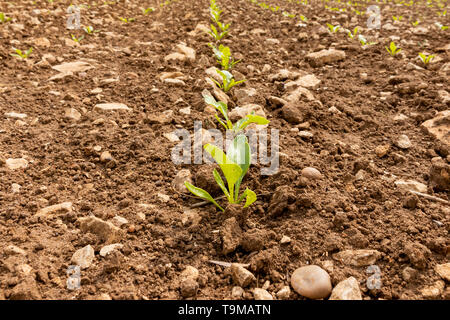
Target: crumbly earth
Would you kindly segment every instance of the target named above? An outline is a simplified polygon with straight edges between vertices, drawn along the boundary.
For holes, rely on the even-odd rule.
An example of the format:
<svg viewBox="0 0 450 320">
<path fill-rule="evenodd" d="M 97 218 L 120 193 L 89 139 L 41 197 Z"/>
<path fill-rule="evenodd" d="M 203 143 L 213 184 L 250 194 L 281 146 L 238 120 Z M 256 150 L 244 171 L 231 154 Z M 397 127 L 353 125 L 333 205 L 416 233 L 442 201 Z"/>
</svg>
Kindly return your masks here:
<svg viewBox="0 0 450 320">
<path fill-rule="evenodd" d="M 204 89 L 212 90 L 204 70 L 217 65 L 207 44 L 212 40 L 200 27 L 209 27 L 209 0 L 168 1 L 162 6 L 157 1 L 85 1 L 81 9 L 81 26 L 94 26 L 95 34 L 67 29 L 66 1 L 1 1 L 0 10 L 13 19 L 0 25 L 0 299 L 231 299 L 235 284 L 228 268 L 208 261 L 244 263 L 257 279 L 244 289 L 242 299 L 253 299 L 252 288 L 263 287 L 273 295 L 288 284 L 294 269 L 310 264 L 319 265 L 329 273 L 333 286 L 350 277 L 357 278 L 363 299 L 450 299 L 449 283 L 434 268 L 449 261 L 450 250 L 449 163 L 449 117 L 440 121 L 441 136 L 437 137 L 420 125 L 450 108 L 449 87 L 450 30 L 440 30 L 434 23 L 448 24 L 448 18 L 437 14 L 445 9 L 422 1 L 410 6 L 381 3 L 382 29 L 369 30 L 366 26 L 367 15 L 359 15 L 344 3 L 325 2 L 330 7 L 347 8 L 345 12 L 327 10 L 321 1 L 308 1 L 307 6 L 295 1 L 271 0 L 266 3 L 281 7 L 275 13 L 247 0 L 218 0 L 224 21 L 231 23 L 229 35 L 222 41 L 241 62 L 234 67 L 234 77 L 248 79 L 242 86 L 233 88 L 228 96 L 231 111 L 241 104 L 239 99 L 262 106 L 270 122 L 269 129 L 279 129 L 281 165 L 277 175 L 260 176 L 261 163 L 252 166 L 243 184 L 258 193 L 258 201 L 244 212 L 233 205 L 224 214 L 211 205 L 185 210 L 200 201 L 173 188 L 173 179 L 183 168 L 191 171 L 193 181 L 199 180 L 206 165 L 176 165 L 170 160 L 174 145 L 166 136 L 179 127 L 193 132 L 194 120 L 203 121 L 203 128 L 218 128 L 201 95 Z M 336 252 L 369 248 L 380 253 L 375 263 L 381 272 L 379 289 L 368 286 L 368 265 L 355 265 L 335 258 Z M 308 92 L 286 104 L 288 78 L 275 75 L 285 68 L 293 79 L 296 73 L 314 75 L 321 83 L 303 83 Z M 351 29 L 359 25 L 361 34 L 378 43 L 364 48 L 344 32 L 329 33 L 326 22 Z M 331 48 L 345 52 L 344 59 L 318 65 L 307 58 L 308 54 Z M 68 290 L 68 268 L 81 258 L 89 266 L 81 270 L 80 289 Z M 181 42 L 195 50 L 195 59 L 165 60 Z M 415 190 L 437 197 L 433 200 L 404 190 L 397 180 L 413 180 L 421 184 Z M 81 69 L 64 75 L 52 67 L 77 60 Z M 130 110 L 105 111 L 95 106 L 104 103 L 122 103 Z M 426 69 L 417 58 L 419 51 L 437 55 Z M 384 48 L 392 39 L 403 51 L 392 59 Z M 33 51 L 26 61 L 11 56 L 12 47 Z M 178 81 L 161 81 L 164 72 L 177 72 Z M 185 279 L 181 274 L 190 265 L 200 272 Z M 104 245 L 120 243 L 110 254 L 99 254 Z M 311 166 L 320 172 L 319 180 L 301 170 Z M 69 202 L 61 207 L 49 212 L 40 209 Z M 158 10 L 144 15 L 141 9 L 153 6 Z M 291 290 L 288 299 L 306 299 Z M 76 44 L 69 36 L 86 37 Z M 294 19 L 283 15 L 281 11 L 297 14 Z M 255 88 L 256 96 L 241 90 Z M 136 18 L 127 24 L 118 18 Z M 392 15 L 404 18 L 393 23 Z M 357 9 L 364 12 L 368 2 Z M 309 19 L 302 23 L 300 14 Z M 26 114 L 24 118 L 10 112 Z"/>
</svg>

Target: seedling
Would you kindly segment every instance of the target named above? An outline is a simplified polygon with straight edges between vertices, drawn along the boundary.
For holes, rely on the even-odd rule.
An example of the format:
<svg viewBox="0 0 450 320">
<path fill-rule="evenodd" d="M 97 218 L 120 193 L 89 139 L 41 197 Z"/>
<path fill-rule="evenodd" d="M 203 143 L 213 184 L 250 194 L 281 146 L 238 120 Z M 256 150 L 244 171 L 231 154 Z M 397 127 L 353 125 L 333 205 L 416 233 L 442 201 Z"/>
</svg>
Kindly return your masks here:
<svg viewBox="0 0 450 320">
<path fill-rule="evenodd" d="M 216 120 L 227 130 L 232 130 L 236 134 L 242 130 L 243 130 L 249 125 L 253 123 L 260 125 L 265 125 L 270 122 L 265 118 L 254 114 L 250 114 L 239 120 L 234 124 L 231 121 L 228 116 L 228 109 L 227 104 L 221 101 L 216 101 L 212 96 L 208 95 L 203 96 L 205 103 L 212 106 L 218 111 L 219 111 L 223 118 L 220 118 L 216 112 L 215 116 Z"/>
<path fill-rule="evenodd" d="M 211 24 L 211 31 L 208 33 L 217 41 L 219 41 L 228 34 L 228 31 L 223 31 L 219 33 L 217 29 L 214 25 Z"/>
<path fill-rule="evenodd" d="M 398 48 L 393 41 L 391 43 L 390 41 L 389 49 L 386 45 L 385 47 L 388 53 L 393 57 L 394 57 L 403 49 Z"/>
<path fill-rule="evenodd" d="M 280 8 L 279 6 L 275 6 L 275 7 L 270 6 L 270 10 L 273 12 L 277 12 Z"/>
<path fill-rule="evenodd" d="M 284 11 L 282 12 L 283 16 L 290 18 L 295 18 L 295 14 L 292 14 L 288 12 Z"/>
<path fill-rule="evenodd" d="M 358 39 L 362 46 L 371 45 L 373 45 L 377 43 L 375 42 L 368 42 L 366 38 L 364 36 L 360 35 L 358 35 Z"/>
<path fill-rule="evenodd" d="M 72 40 L 79 43 L 80 42 L 84 39 L 84 35 L 78 38 L 72 34 L 71 35 Z"/>
<path fill-rule="evenodd" d="M 217 81 L 213 79 L 210 79 L 216 84 L 226 93 L 233 88 L 233 87 L 246 81 L 246 79 L 238 81 L 235 81 L 235 80 L 233 76 L 229 71 L 216 69 L 219 74 L 221 75 L 222 79 L 222 84 Z"/>
<path fill-rule="evenodd" d="M 427 66 L 435 56 L 436 55 L 427 55 L 423 53 L 419 53 L 419 57 L 422 62 L 425 66 Z"/>
<path fill-rule="evenodd" d="M 403 16 L 392 16 L 394 22 L 395 21 L 401 21 L 403 18 Z"/>
<path fill-rule="evenodd" d="M 119 17 L 119 18 L 122 22 L 127 23 L 135 21 L 135 18 L 127 18 Z"/>
<path fill-rule="evenodd" d="M 92 35 L 92 34 L 100 32 L 99 30 L 93 30 L 95 29 L 91 26 L 89 26 L 82 29 L 87 33 L 87 34 Z"/>
<path fill-rule="evenodd" d="M 226 46 L 220 45 L 218 49 L 212 44 L 208 44 L 213 50 L 218 63 L 220 64 L 223 70 L 229 70 L 234 67 L 234 65 L 240 62 L 240 60 L 235 61 L 231 56 L 231 50 L 230 48 Z"/>
<path fill-rule="evenodd" d="M 11 56 L 26 60 L 28 58 L 32 52 L 33 50 L 31 46 L 26 52 L 23 52 L 19 49 L 13 48 L 13 49 L 15 52 L 15 54 L 10 54 Z"/>
<path fill-rule="evenodd" d="M 444 31 L 448 29 L 450 27 L 448 26 L 443 25 L 438 22 L 436 22 L 435 25 L 442 31 Z"/>
<path fill-rule="evenodd" d="M 338 25 L 334 26 L 331 24 L 327 23 L 327 25 L 331 33 L 335 33 L 339 30 L 340 26 Z"/>
<path fill-rule="evenodd" d="M 300 19 L 304 22 L 308 22 L 306 21 L 308 20 L 306 16 L 300 15 Z"/>
<path fill-rule="evenodd" d="M 417 20 L 411 23 L 414 27 L 415 27 L 419 25 L 419 21 Z"/>
<path fill-rule="evenodd" d="M 156 9 L 152 7 L 148 7 L 150 8 L 144 9 L 142 10 L 144 15 L 146 15 L 150 13 L 155 11 Z"/>
<path fill-rule="evenodd" d="M 5 23 L 10 21 L 13 19 L 10 17 L 6 17 L 6 15 L 2 12 L 0 12 L 0 23 Z"/>
<path fill-rule="evenodd" d="M 358 27 L 355 27 L 353 31 L 353 33 L 350 31 L 348 31 L 348 36 L 352 39 L 354 39 L 356 36 L 358 31 Z"/>
<path fill-rule="evenodd" d="M 224 176 L 228 186 L 228 190 L 225 184 L 217 169 L 213 169 L 213 175 L 217 183 L 225 195 L 230 204 L 239 204 L 245 199 L 244 209 L 256 201 L 257 197 L 254 191 L 247 188 L 239 197 L 239 191 L 241 183 L 251 164 L 251 154 L 249 145 L 246 136 L 242 134 L 235 137 L 226 154 L 218 147 L 207 143 L 204 148 L 218 164 Z M 215 205 L 222 211 L 224 210 L 212 197 L 208 192 L 200 188 L 194 186 L 186 181 L 184 184 L 189 191 L 195 195 L 203 199 L 211 202 Z"/>
</svg>

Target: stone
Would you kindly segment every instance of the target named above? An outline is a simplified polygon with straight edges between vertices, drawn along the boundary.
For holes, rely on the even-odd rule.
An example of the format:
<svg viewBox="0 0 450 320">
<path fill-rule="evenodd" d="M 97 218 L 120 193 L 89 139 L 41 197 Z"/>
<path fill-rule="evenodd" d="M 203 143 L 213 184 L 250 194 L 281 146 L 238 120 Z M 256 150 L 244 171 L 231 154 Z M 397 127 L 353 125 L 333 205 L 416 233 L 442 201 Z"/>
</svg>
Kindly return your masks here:
<svg viewBox="0 0 450 320">
<path fill-rule="evenodd" d="M 444 291 L 445 286 L 445 282 L 441 280 L 438 280 L 432 285 L 426 287 L 420 290 L 420 291 L 422 295 L 425 299 L 436 299 L 440 298 L 440 297 Z"/>
<path fill-rule="evenodd" d="M 406 191 L 412 190 L 413 191 L 424 193 L 428 192 L 427 191 L 427 187 L 426 185 L 416 181 L 412 180 L 408 179 L 410 180 L 397 180 L 393 183 L 401 190 Z"/>
<path fill-rule="evenodd" d="M 123 245 L 118 243 L 114 243 L 114 244 L 107 245 L 102 247 L 100 250 L 100 256 L 105 257 L 109 254 L 115 250 L 124 248 L 123 247 Z"/>
<path fill-rule="evenodd" d="M 337 253 L 332 256 L 335 260 L 339 261 L 344 264 L 359 267 L 371 265 L 375 263 L 381 256 L 380 252 L 376 250 L 364 249 L 358 250 L 347 250 L 341 251 Z"/>
<path fill-rule="evenodd" d="M 435 266 L 435 270 L 439 275 L 442 278 L 447 281 L 450 282 L 450 263 L 446 263 L 444 264 L 440 264 Z"/>
<path fill-rule="evenodd" d="M 400 135 L 396 141 L 395 140 L 395 145 L 398 147 L 402 149 L 408 149 L 412 147 L 412 144 L 408 136 L 404 135 Z"/>
<path fill-rule="evenodd" d="M 287 236 L 283 235 L 282 239 L 280 240 L 280 244 L 287 244 L 291 242 L 291 238 Z"/>
<path fill-rule="evenodd" d="M 296 104 L 292 103 L 287 103 L 282 107 L 281 112 L 282 117 L 288 122 L 292 124 L 299 124 L 303 122 L 304 120 L 303 114 Z"/>
<path fill-rule="evenodd" d="M 239 264 L 232 263 L 230 269 L 231 267 L 231 275 L 234 282 L 236 284 L 242 288 L 244 288 L 248 286 L 256 280 L 255 276 L 249 271 Z"/>
<path fill-rule="evenodd" d="M 128 111 L 132 110 L 126 105 L 121 103 L 101 103 L 103 104 L 98 104 L 94 106 L 94 109 L 97 109 L 107 111 L 124 110 Z"/>
<path fill-rule="evenodd" d="M 375 148 L 375 152 L 378 157 L 381 158 L 385 156 L 388 152 L 390 148 L 390 145 L 388 144 L 384 144 L 386 145 L 380 145 Z"/>
<path fill-rule="evenodd" d="M 195 62 L 196 58 L 196 51 L 192 48 L 188 47 L 184 44 L 178 44 L 176 47 L 177 50 L 184 55 L 185 55 L 188 60 L 192 62 Z"/>
<path fill-rule="evenodd" d="M 296 292 L 301 295 L 310 299 L 320 299 L 328 297 L 332 291 L 332 287 L 330 277 L 328 273 L 324 270 L 318 266 L 314 265 L 311 265 L 297 268 L 292 275 L 291 280 L 291 285 Z"/>
<path fill-rule="evenodd" d="M 27 255 L 26 251 L 14 245 L 8 245 L 4 250 L 4 254 L 8 256 L 11 255 L 20 255 L 25 256 Z"/>
<path fill-rule="evenodd" d="M 49 206 L 48 206 L 37 211 L 38 212 L 34 215 L 37 217 L 46 217 L 50 215 L 51 214 L 72 212 L 73 209 L 72 202 L 64 202 L 62 203 Z"/>
<path fill-rule="evenodd" d="M 182 80 L 186 78 L 183 73 L 182 73 L 178 71 L 174 72 L 165 72 L 161 73 L 159 77 L 161 81 L 164 81 L 166 79 L 178 79 L 178 78 Z"/>
<path fill-rule="evenodd" d="M 84 61 L 74 61 L 76 62 L 71 62 L 60 64 L 61 65 L 52 66 L 52 70 L 53 69 L 60 72 L 61 73 L 66 74 L 84 72 L 94 68 L 93 66 L 88 63 Z"/>
<path fill-rule="evenodd" d="M 343 60 L 345 59 L 346 55 L 344 51 L 332 49 L 323 49 L 322 51 L 310 53 L 306 56 L 306 60 L 310 63 L 311 66 L 315 67 L 319 67 L 325 64 L 327 64 Z"/>
<path fill-rule="evenodd" d="M 110 153 L 111 152 L 105 151 L 101 153 L 100 157 L 100 161 L 102 162 L 106 162 L 114 160 L 114 159 Z"/>
<path fill-rule="evenodd" d="M 176 142 L 180 141 L 179 137 L 174 133 L 172 132 L 168 132 L 170 133 L 164 133 L 163 135 L 165 138 L 171 142 Z"/>
<path fill-rule="evenodd" d="M 46 38 L 42 37 L 38 38 L 35 38 L 33 42 L 37 47 L 47 48 L 51 46 L 51 45 L 50 41 Z"/>
<path fill-rule="evenodd" d="M 432 188 L 436 191 L 442 191 L 446 192 L 450 191 L 450 164 L 446 163 L 442 158 L 432 159 L 432 165 L 430 169 L 430 176 L 429 183 Z M 448 163 L 449 156 L 447 156 L 447 161 Z"/>
<path fill-rule="evenodd" d="M 175 86 L 180 86 L 178 87 L 186 86 L 186 84 L 183 80 L 177 79 L 171 79 L 169 78 L 164 80 L 164 83 Z"/>
<path fill-rule="evenodd" d="M 79 121 L 81 118 L 81 113 L 75 109 L 73 108 L 66 108 L 65 111 L 65 115 L 64 115 L 66 119 L 74 120 L 75 121 Z"/>
<path fill-rule="evenodd" d="M 191 278 L 186 278 L 188 279 L 183 279 L 180 284 L 180 292 L 183 298 L 186 298 L 191 297 L 196 295 L 199 288 L 199 286 L 198 282 Z"/>
<path fill-rule="evenodd" d="M 243 298 L 242 297 L 244 293 L 244 289 L 243 288 L 238 286 L 234 286 L 232 289 L 232 294 L 231 292 L 232 298 L 237 299 Z"/>
<path fill-rule="evenodd" d="M 94 260 L 95 256 L 94 249 L 90 246 L 92 245 L 87 245 L 81 249 L 77 250 L 73 255 L 71 259 L 71 263 L 73 263 L 76 265 L 80 266 L 81 269 L 85 269 L 89 268 Z"/>
<path fill-rule="evenodd" d="M 241 107 L 237 107 L 230 111 L 229 113 L 229 117 L 232 121 L 236 121 L 254 112 L 254 114 L 259 116 L 266 117 L 266 115 L 263 107 L 259 105 L 255 104 L 246 104 Z"/>
<path fill-rule="evenodd" d="M 338 283 L 333 289 L 329 300 L 362 300 L 361 292 L 358 281 L 354 277 L 350 277 Z"/>
<path fill-rule="evenodd" d="M 117 243 L 122 239 L 124 235 L 123 231 L 119 228 L 115 226 L 110 222 L 103 221 L 103 220 L 93 216 L 85 217 L 79 219 L 80 225 L 80 230 L 85 233 L 89 232 L 98 236 L 99 239 L 107 244 Z"/>
<path fill-rule="evenodd" d="M 408 266 L 409 267 L 405 267 L 402 272 L 402 277 L 405 281 L 409 281 L 412 280 L 417 277 L 418 273 L 418 270 L 415 269 Z"/>
<path fill-rule="evenodd" d="M 299 87 L 301 87 L 309 89 L 315 89 L 318 87 L 321 82 L 321 80 L 316 77 L 316 76 L 312 74 L 308 74 L 308 75 L 303 76 L 296 80 L 285 83 L 284 87 L 287 91 L 291 91 Z"/>
<path fill-rule="evenodd" d="M 181 219 L 181 221 L 184 226 L 188 225 L 195 226 L 199 224 L 202 219 L 201 215 L 199 213 L 196 209 L 188 209 L 183 212 Z"/>
<path fill-rule="evenodd" d="M 192 175 L 189 169 L 181 169 L 174 178 L 172 182 L 172 186 L 174 190 L 180 193 L 183 193 L 188 192 L 184 183 L 187 182 L 191 184 L 193 183 L 192 180 Z"/>
<path fill-rule="evenodd" d="M 183 54 L 178 52 L 175 52 L 170 54 L 166 56 L 165 56 L 164 60 L 167 62 L 172 61 L 170 60 L 180 61 L 184 61 L 188 58 Z"/>
<path fill-rule="evenodd" d="M 446 144 L 450 147 L 450 110 L 447 110 L 437 113 L 435 117 L 426 121 L 421 124 L 421 127 L 425 129 L 426 131 L 437 139 Z"/>
<path fill-rule="evenodd" d="M 315 99 L 313 94 L 307 89 L 303 87 L 299 86 L 298 88 L 291 92 L 286 94 L 282 97 L 285 101 L 295 103 L 301 102 L 303 96 L 308 101 L 314 101 Z"/>
<path fill-rule="evenodd" d="M 319 180 L 323 178 L 323 176 L 320 172 L 320 171 L 312 167 L 307 167 L 301 170 L 301 175 L 306 178 L 312 180 Z"/>
<path fill-rule="evenodd" d="M 29 161 L 23 158 L 14 159 L 12 158 L 8 158 L 5 162 L 6 165 L 9 170 L 26 169 L 28 166 Z"/>
<path fill-rule="evenodd" d="M 242 231 L 235 217 L 227 218 L 223 223 L 221 230 L 220 228 L 220 233 L 222 238 L 222 242 L 223 254 L 226 255 L 236 250 L 240 243 L 242 235 Z"/>
<path fill-rule="evenodd" d="M 266 290 L 261 288 L 255 288 L 254 290 L 253 288 L 253 293 L 255 301 L 256 300 L 273 300 L 273 296 Z"/>
<path fill-rule="evenodd" d="M 278 299 L 285 300 L 289 299 L 291 291 L 289 286 L 285 286 L 279 290 L 276 294 L 276 295 Z"/>
<path fill-rule="evenodd" d="M 4 115 L 8 118 L 21 119 L 25 119 L 27 116 L 27 114 L 18 113 L 14 112 L 9 112 Z"/>
<path fill-rule="evenodd" d="M 237 104 L 239 105 L 252 104 L 260 104 L 265 102 L 265 101 L 258 93 L 256 89 L 252 88 L 247 88 L 249 89 L 241 89 L 235 90 L 234 94 L 237 100 Z"/>
<path fill-rule="evenodd" d="M 129 222 L 126 218 L 119 216 L 114 216 L 111 222 L 116 226 L 120 228 L 120 227 L 129 223 Z"/>
<path fill-rule="evenodd" d="M 199 272 L 198 269 L 192 266 L 187 266 L 182 272 L 180 276 L 181 279 L 185 279 L 190 278 L 196 281 L 197 280 L 199 276 Z"/>
</svg>

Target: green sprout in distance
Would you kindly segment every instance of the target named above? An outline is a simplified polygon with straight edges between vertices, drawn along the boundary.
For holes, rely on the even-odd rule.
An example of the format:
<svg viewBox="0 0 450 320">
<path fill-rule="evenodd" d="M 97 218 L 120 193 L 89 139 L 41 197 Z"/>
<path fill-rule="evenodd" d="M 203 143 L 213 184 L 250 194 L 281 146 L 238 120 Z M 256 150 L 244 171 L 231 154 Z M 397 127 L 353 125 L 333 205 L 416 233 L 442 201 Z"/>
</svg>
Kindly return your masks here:
<svg viewBox="0 0 450 320">
<path fill-rule="evenodd" d="M 426 66 L 430 63 L 433 58 L 435 58 L 435 55 L 427 55 L 423 53 L 419 53 L 419 55 L 418 55 L 423 64 Z"/>
<path fill-rule="evenodd" d="M 222 83 L 220 83 L 214 79 L 211 79 L 214 83 L 226 93 L 233 88 L 233 87 L 246 81 L 246 79 L 238 81 L 235 81 L 234 77 L 233 76 L 229 71 L 216 69 L 217 73 L 222 76 Z"/>
<path fill-rule="evenodd" d="M 14 48 L 12 49 L 16 52 L 14 54 L 10 54 L 11 56 L 22 59 L 27 59 L 30 55 L 32 53 L 33 49 L 31 46 L 26 52 L 23 52 L 19 49 Z"/>
<path fill-rule="evenodd" d="M 386 49 L 389 54 L 393 57 L 394 57 L 403 49 L 398 48 L 393 41 L 391 41 L 389 47 L 385 46 Z"/>
<path fill-rule="evenodd" d="M 6 15 L 2 12 L 0 12 L 0 23 L 5 23 L 10 21 L 13 19 L 10 17 L 6 17 Z"/>
<path fill-rule="evenodd" d="M 331 33 L 335 33 L 339 30 L 340 26 L 338 25 L 334 26 L 331 24 L 327 23 L 327 25 Z"/>
</svg>

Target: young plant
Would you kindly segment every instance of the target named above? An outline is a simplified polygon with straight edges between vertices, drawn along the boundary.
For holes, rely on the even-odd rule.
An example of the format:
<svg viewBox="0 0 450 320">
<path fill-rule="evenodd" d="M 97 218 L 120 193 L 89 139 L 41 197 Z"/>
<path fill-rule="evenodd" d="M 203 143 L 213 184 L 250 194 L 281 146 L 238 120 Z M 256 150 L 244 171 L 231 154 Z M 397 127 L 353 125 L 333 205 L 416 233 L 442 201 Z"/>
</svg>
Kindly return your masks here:
<svg viewBox="0 0 450 320">
<path fill-rule="evenodd" d="M 392 41 L 389 46 L 390 47 L 385 46 L 386 49 L 389 54 L 393 57 L 394 57 L 403 49 L 398 48 L 393 41 Z"/>
<path fill-rule="evenodd" d="M 155 11 L 156 9 L 152 7 L 150 7 L 146 9 L 142 9 L 144 15 L 146 15 L 150 13 Z"/>
<path fill-rule="evenodd" d="M 13 19 L 10 17 L 6 17 L 6 15 L 2 12 L 0 12 L 0 23 L 5 23 L 10 21 Z"/>
<path fill-rule="evenodd" d="M 122 22 L 127 23 L 135 21 L 135 18 L 127 18 L 119 17 L 119 18 Z"/>
<path fill-rule="evenodd" d="M 450 27 L 448 26 L 443 25 L 438 22 L 436 22 L 435 25 L 442 31 L 444 31 L 448 29 Z"/>
<path fill-rule="evenodd" d="M 22 52 L 20 49 L 13 48 L 13 49 L 15 52 L 15 54 L 9 54 L 12 56 L 17 58 L 24 59 L 24 60 L 28 58 L 32 52 L 33 50 L 31 46 L 26 52 Z"/>
<path fill-rule="evenodd" d="M 235 61 L 231 56 L 231 50 L 230 48 L 226 46 L 220 45 L 218 49 L 212 44 L 208 44 L 213 50 L 218 63 L 220 64 L 223 70 L 231 70 L 234 66 L 236 64 L 240 62 L 240 60 Z"/>
<path fill-rule="evenodd" d="M 331 24 L 327 23 L 327 25 L 331 33 L 335 33 L 339 30 L 340 26 L 338 25 L 334 26 Z"/>
<path fill-rule="evenodd" d="M 436 55 L 427 55 L 423 53 L 419 53 L 419 57 L 422 62 L 425 66 L 427 66 L 435 56 Z"/>
<path fill-rule="evenodd" d="M 91 26 L 89 26 L 82 29 L 87 33 L 87 34 L 92 35 L 92 34 L 100 32 L 99 30 L 93 30 L 95 29 Z"/>
<path fill-rule="evenodd" d="M 411 22 L 411 24 L 415 27 L 419 25 L 419 20 L 415 20 L 417 21 Z"/>
<path fill-rule="evenodd" d="M 364 36 L 360 35 L 358 35 L 358 39 L 361 45 L 364 46 L 369 45 L 373 45 L 377 43 L 375 42 L 371 42 L 367 41 L 367 40 Z"/>
<path fill-rule="evenodd" d="M 79 43 L 80 42 L 84 39 L 84 35 L 78 38 L 72 34 L 71 35 L 72 40 Z"/>
<path fill-rule="evenodd" d="M 233 88 L 233 87 L 246 81 L 246 79 L 238 81 L 235 81 L 234 77 L 233 76 L 229 71 L 216 69 L 218 74 L 221 75 L 222 79 L 222 83 L 220 83 L 212 78 L 211 80 L 217 85 L 226 93 Z"/>
<path fill-rule="evenodd" d="M 266 125 L 270 121 L 263 117 L 254 114 L 250 114 L 237 121 L 234 125 L 228 117 L 228 109 L 227 104 L 221 101 L 216 101 L 213 96 L 207 95 L 203 96 L 205 103 L 212 106 L 218 111 L 219 111 L 223 118 L 220 118 L 216 112 L 215 116 L 216 120 L 227 130 L 231 130 L 236 134 L 243 130 L 248 126 L 253 123 L 260 125 Z"/>
<path fill-rule="evenodd" d="M 217 29 L 214 25 L 211 24 L 210 26 L 211 30 L 209 33 L 216 41 L 219 41 L 228 34 L 228 31 L 224 31 L 219 33 Z"/>
<path fill-rule="evenodd" d="M 273 12 L 277 12 L 280 8 L 279 6 L 275 6 L 275 7 L 270 6 L 270 10 Z"/>
<path fill-rule="evenodd" d="M 350 31 L 348 31 L 348 36 L 352 39 L 354 39 L 356 36 L 358 31 L 358 27 L 355 27 L 353 31 L 353 33 Z"/>
<path fill-rule="evenodd" d="M 256 193 L 247 188 L 239 197 L 239 191 L 241 183 L 251 164 L 251 154 L 246 135 L 240 134 L 235 137 L 226 154 L 218 147 L 207 143 L 204 148 L 218 164 L 226 180 L 228 188 L 226 187 L 224 182 L 217 169 L 213 169 L 213 175 L 217 183 L 225 195 L 230 204 L 239 204 L 245 199 L 244 209 L 249 206 L 257 199 Z M 184 184 L 189 191 L 195 195 L 203 199 L 211 202 L 215 205 L 222 211 L 224 210 L 207 191 L 204 190 L 193 185 L 186 181 Z"/>
</svg>

